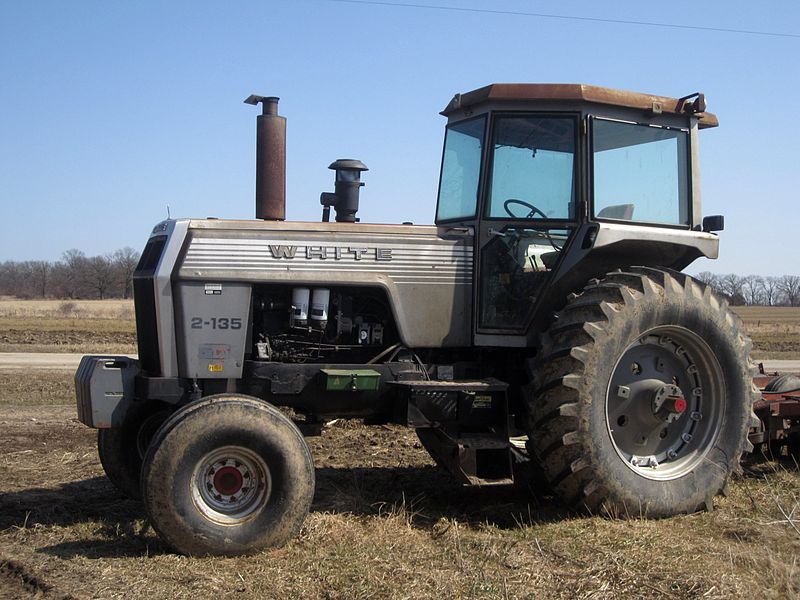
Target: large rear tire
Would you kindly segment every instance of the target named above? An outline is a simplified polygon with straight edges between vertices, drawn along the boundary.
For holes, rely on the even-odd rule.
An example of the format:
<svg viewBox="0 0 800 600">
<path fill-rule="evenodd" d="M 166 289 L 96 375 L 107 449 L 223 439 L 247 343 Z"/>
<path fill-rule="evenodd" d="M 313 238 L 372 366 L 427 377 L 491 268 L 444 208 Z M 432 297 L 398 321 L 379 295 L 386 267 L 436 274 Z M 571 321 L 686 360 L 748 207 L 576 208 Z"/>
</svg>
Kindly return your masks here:
<svg viewBox="0 0 800 600">
<path fill-rule="evenodd" d="M 580 294 L 572 295 L 546 335 L 533 386 L 528 390 L 530 446 L 555 493 L 571 506 L 611 515 L 663 517 L 711 507 L 713 497 L 724 490 L 729 474 L 739 468 L 740 454 L 753 448 L 747 440 L 748 427 L 756 422 L 751 405 L 759 396 L 751 378 L 756 370 L 749 358 L 750 342 L 744 335 L 739 320 L 711 289 L 681 273 L 634 267 L 627 272 L 613 272 L 601 280 L 592 280 Z"/>
<path fill-rule="evenodd" d="M 258 399 L 236 394 L 220 394 L 188 405 L 177 412 L 159 429 L 145 458 L 142 473 L 143 500 L 152 524 L 163 540 L 179 552 L 190 555 L 240 555 L 282 545 L 297 534 L 310 508 L 314 493 L 314 465 L 309 449 L 301 433 L 292 421 L 274 407 Z"/>
</svg>

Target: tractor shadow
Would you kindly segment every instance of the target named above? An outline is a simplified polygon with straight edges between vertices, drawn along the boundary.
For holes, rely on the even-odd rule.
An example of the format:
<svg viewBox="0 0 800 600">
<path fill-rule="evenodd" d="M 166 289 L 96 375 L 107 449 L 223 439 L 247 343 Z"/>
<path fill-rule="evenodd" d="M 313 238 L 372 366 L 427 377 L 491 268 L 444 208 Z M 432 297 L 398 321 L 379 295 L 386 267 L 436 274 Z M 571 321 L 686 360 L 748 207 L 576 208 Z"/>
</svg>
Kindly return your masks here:
<svg viewBox="0 0 800 600">
<path fill-rule="evenodd" d="M 401 467 L 319 467 L 316 471 L 316 490 L 311 512 L 382 517 L 402 513 L 412 527 L 431 531 L 440 519 L 454 520 L 466 525 L 511 529 L 575 518 L 577 514 L 566 509 L 548 494 L 520 486 L 462 487 L 444 470 L 430 465 Z M 66 560 L 81 557 L 93 559 L 152 556 L 172 552 L 159 539 L 149 524 L 141 503 L 124 497 L 105 477 L 95 477 L 52 487 L 41 487 L 0 494 L 0 532 L 22 540 L 29 539 L 39 547 L 37 551 Z M 745 469 L 744 478 L 749 479 L 763 478 L 763 470 L 776 467 L 754 459 Z M 783 468 L 796 467 L 796 463 L 781 460 Z"/>
<path fill-rule="evenodd" d="M 160 554 L 167 551 L 147 522 L 146 515 L 140 502 L 126 498 L 104 477 L 94 477 L 51 487 L 41 487 L 0 494 L 0 531 L 19 540 L 31 540 L 37 545 L 44 543 L 37 551 L 64 559 L 69 559 L 79 556 L 89 558 L 116 558 Z M 66 537 L 79 539 L 46 545 L 49 539 L 62 540 Z"/>
<path fill-rule="evenodd" d="M 321 467 L 316 470 L 316 491 L 311 511 L 361 516 L 386 516 L 403 510 L 415 528 L 431 529 L 441 518 L 457 520 L 462 523 L 491 525 L 510 529 L 531 523 L 564 519 L 570 515 L 551 500 L 538 497 L 525 490 L 511 486 L 499 486 L 487 488 L 465 488 L 455 482 L 446 471 L 432 466 L 408 467 Z M 141 502 L 124 497 L 105 477 L 100 476 L 50 487 L 38 487 L 0 494 L 0 531 L 38 547 L 37 552 L 68 560 L 78 557 L 94 559 L 152 556 L 172 552 L 159 539 L 149 524 Z"/>
<path fill-rule="evenodd" d="M 317 469 L 316 492 L 311 511 L 350 514 L 358 516 L 383 515 L 403 511 L 414 527 L 429 529 L 442 519 L 450 519 L 471 525 L 488 525 L 504 529 L 511 529 L 534 523 L 558 521 L 575 515 L 556 502 L 552 497 L 523 485 L 499 485 L 476 487 L 463 487 L 443 468 L 427 465 L 410 467 L 349 467 L 345 468 L 325 467 Z"/>
</svg>

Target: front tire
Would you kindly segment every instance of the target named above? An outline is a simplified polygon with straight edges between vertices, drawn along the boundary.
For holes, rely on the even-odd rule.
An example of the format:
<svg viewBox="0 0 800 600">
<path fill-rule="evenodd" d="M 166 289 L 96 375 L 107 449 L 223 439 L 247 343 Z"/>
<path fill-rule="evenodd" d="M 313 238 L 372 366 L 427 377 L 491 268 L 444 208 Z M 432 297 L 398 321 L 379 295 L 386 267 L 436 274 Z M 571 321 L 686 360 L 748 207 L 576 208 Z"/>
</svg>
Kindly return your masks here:
<svg viewBox="0 0 800 600">
<path fill-rule="evenodd" d="M 140 478 L 143 458 L 151 440 L 159 426 L 165 421 L 172 409 L 160 402 L 136 402 L 129 409 L 124 421 L 120 427 L 99 429 L 97 442 L 99 459 L 107 476 L 117 489 L 129 498 L 136 500 L 141 499 Z"/>
<path fill-rule="evenodd" d="M 749 358 L 750 341 L 743 334 L 740 321 L 710 289 L 681 273 L 634 267 L 590 282 L 581 294 L 572 296 L 548 332 L 536 371 L 535 391 L 528 394 L 531 447 L 555 493 L 573 507 L 619 515 L 663 517 L 711 507 L 713 497 L 724 490 L 729 474 L 739 468 L 740 454 L 753 449 L 747 440 L 748 427 L 755 421 L 751 406 L 759 394 L 752 381 L 754 367 Z"/>
<path fill-rule="evenodd" d="M 314 493 L 314 465 L 308 446 L 295 424 L 274 407 L 258 399 L 236 394 L 220 394 L 188 405 L 173 415 L 158 431 L 145 458 L 142 473 L 143 500 L 152 524 L 163 540 L 179 552 L 190 555 L 240 555 L 282 545 L 297 534 L 310 507 Z"/>
</svg>

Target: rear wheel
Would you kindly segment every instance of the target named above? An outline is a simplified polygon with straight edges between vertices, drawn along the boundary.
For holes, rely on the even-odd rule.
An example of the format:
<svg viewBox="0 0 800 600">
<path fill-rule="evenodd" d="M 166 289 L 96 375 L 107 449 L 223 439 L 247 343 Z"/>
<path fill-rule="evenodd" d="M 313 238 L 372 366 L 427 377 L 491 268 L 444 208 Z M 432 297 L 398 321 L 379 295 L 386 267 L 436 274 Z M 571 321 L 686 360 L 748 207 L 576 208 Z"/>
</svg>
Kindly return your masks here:
<svg viewBox="0 0 800 600">
<path fill-rule="evenodd" d="M 154 528 L 167 543 L 181 553 L 192 555 L 240 555 L 282 545 L 298 533 L 314 496 L 314 465 L 307 444 L 294 423 L 274 407 L 260 400 L 237 394 L 220 394 L 188 405 L 173 415 L 158 431 L 145 458 L 142 473 L 143 501 Z"/>
<path fill-rule="evenodd" d="M 536 374 L 535 390 L 529 389 L 530 445 L 554 491 L 573 506 L 625 515 L 666 516 L 712 506 L 712 497 L 723 490 L 730 473 L 738 468 L 741 453 L 753 449 L 747 440 L 748 427 L 753 423 L 752 404 L 759 395 L 752 381 L 753 366 L 749 359 L 750 342 L 742 333 L 739 320 L 710 289 L 680 273 L 638 268 L 593 280 L 581 294 L 571 297 L 548 333 Z"/>
</svg>

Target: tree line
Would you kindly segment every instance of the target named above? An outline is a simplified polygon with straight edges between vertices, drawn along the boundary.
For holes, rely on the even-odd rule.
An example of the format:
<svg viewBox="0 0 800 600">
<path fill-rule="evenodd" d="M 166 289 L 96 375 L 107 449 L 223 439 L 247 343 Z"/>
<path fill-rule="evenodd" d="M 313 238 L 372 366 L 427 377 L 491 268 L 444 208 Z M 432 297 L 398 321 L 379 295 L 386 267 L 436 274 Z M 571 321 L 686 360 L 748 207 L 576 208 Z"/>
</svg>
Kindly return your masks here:
<svg viewBox="0 0 800 600">
<path fill-rule="evenodd" d="M 719 275 L 706 271 L 698 274 L 696 278 L 711 286 L 719 292 L 726 296 L 732 305 L 777 306 L 800 306 L 800 276 L 794 275 L 770 276 L 748 275 L 742 276 L 734 274 Z"/>
<path fill-rule="evenodd" d="M 60 261 L 6 261 L 0 264 L 0 294 L 22 298 L 93 299 L 120 298 L 130 298 L 132 294 L 132 276 L 139 259 L 139 252 L 130 247 L 125 247 L 112 253 L 88 257 L 81 250 L 73 249 L 64 252 Z M 705 271 L 695 277 L 725 295 L 733 305 L 788 306 L 800 306 L 800 275 L 769 276 L 725 274 L 720 275 Z"/>
<path fill-rule="evenodd" d="M 111 253 L 95 256 L 87 256 L 80 250 L 72 249 L 63 253 L 60 261 L 6 261 L 0 264 L 0 294 L 24 299 L 47 298 L 70 299 L 89 299 L 128 298 L 132 297 L 132 276 L 139 259 L 139 252 L 128 246 Z"/>
</svg>

